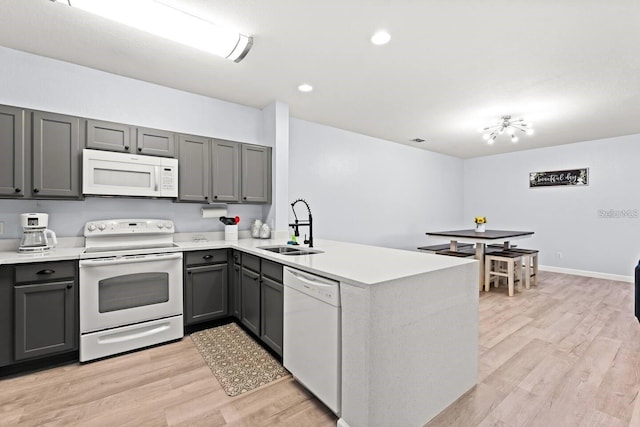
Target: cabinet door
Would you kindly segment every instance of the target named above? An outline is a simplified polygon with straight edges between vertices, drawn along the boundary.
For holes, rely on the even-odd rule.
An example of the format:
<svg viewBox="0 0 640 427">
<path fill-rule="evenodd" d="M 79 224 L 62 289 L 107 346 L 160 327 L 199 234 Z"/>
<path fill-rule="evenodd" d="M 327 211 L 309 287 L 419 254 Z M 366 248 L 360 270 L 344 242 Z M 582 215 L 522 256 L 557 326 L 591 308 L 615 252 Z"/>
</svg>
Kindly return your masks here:
<svg viewBox="0 0 640 427">
<path fill-rule="evenodd" d="M 247 328 L 257 336 L 260 336 L 260 274 L 242 267 L 241 282 L 241 321 Z"/>
<path fill-rule="evenodd" d="M 187 268 L 187 272 L 185 294 L 185 324 L 191 324 L 211 320 L 223 317 L 228 314 L 227 289 L 227 263 L 210 266 L 193 267 Z"/>
<path fill-rule="evenodd" d="M 0 367 L 5 366 L 12 363 L 13 359 L 14 338 L 13 323 L 13 270 L 12 266 L 5 265 L 0 267 Z"/>
<path fill-rule="evenodd" d="M 240 189 L 239 185 L 240 179 L 240 145 L 235 142 L 220 140 L 213 140 L 212 147 L 212 194 L 214 201 L 229 202 L 236 202 L 240 200 Z"/>
<path fill-rule="evenodd" d="M 242 144 L 242 202 L 251 203 L 269 203 L 271 194 L 271 149 L 267 147 Z"/>
<path fill-rule="evenodd" d="M 14 291 L 15 311 L 14 315 L 15 331 L 15 361 L 74 349 L 76 332 L 74 307 L 75 303 L 74 281 L 69 281 L 53 282 L 28 285 L 15 286 Z"/>
<path fill-rule="evenodd" d="M 80 198 L 80 183 L 79 170 L 81 158 L 80 131 L 80 118 L 45 112 L 32 112 L 33 140 L 33 197 L 57 197 Z"/>
<path fill-rule="evenodd" d="M 25 159 L 24 120 L 24 110 L 17 108 L 6 106 L 0 106 L 0 150 L 2 154 L 0 157 L 0 196 L 24 197 Z"/>
<path fill-rule="evenodd" d="M 241 266 L 237 264 L 231 264 L 231 275 L 229 283 L 230 301 L 230 314 L 239 320 L 241 320 L 241 309 L 242 305 L 241 296 Z"/>
<path fill-rule="evenodd" d="M 143 128 L 137 128 L 137 154 L 160 156 L 163 157 L 175 157 L 175 135 L 171 132 L 159 130 Z"/>
<path fill-rule="evenodd" d="M 132 141 L 135 136 L 134 132 L 134 128 L 128 125 L 94 120 L 86 120 L 86 144 L 87 148 L 97 149 L 120 152 L 129 152 L 133 151 Z"/>
<path fill-rule="evenodd" d="M 178 140 L 179 176 L 179 194 L 178 199 L 181 201 L 191 201 L 203 203 L 209 202 L 210 192 L 210 141 L 208 138 L 184 135 L 179 135 Z"/>
<path fill-rule="evenodd" d="M 284 285 L 263 276 L 261 287 L 261 339 L 278 354 L 282 356 L 283 334 L 283 293 Z"/>
</svg>

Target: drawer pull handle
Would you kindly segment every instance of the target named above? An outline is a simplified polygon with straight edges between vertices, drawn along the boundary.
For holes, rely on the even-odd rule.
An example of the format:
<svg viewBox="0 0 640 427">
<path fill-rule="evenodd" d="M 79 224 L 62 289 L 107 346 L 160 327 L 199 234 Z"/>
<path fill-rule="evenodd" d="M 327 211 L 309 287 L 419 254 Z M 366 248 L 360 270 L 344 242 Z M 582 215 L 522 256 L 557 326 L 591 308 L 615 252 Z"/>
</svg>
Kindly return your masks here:
<svg viewBox="0 0 640 427">
<path fill-rule="evenodd" d="M 73 285 L 67 285 L 66 288 L 68 289 L 72 289 Z"/>
<path fill-rule="evenodd" d="M 205 255 L 204 254 L 203 259 L 208 260 L 214 257 L 212 256 L 214 255 Z"/>
<path fill-rule="evenodd" d="M 19 188 L 15 188 L 15 193 L 20 193 L 22 190 Z"/>
<path fill-rule="evenodd" d="M 128 151 L 129 150 L 129 146 L 124 146 L 124 149 Z"/>
<path fill-rule="evenodd" d="M 55 270 L 47 269 L 39 271 L 35 274 L 40 275 L 49 275 L 55 273 Z"/>
<path fill-rule="evenodd" d="M 38 188 L 34 188 L 33 191 L 35 193 L 39 193 L 40 190 Z"/>
</svg>

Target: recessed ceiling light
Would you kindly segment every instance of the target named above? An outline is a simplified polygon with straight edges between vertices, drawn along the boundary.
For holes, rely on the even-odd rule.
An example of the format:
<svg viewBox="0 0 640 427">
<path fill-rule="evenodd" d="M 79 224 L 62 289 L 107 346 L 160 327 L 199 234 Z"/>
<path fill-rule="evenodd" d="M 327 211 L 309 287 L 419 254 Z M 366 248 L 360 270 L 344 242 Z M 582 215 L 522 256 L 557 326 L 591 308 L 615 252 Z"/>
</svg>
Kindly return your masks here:
<svg viewBox="0 0 640 427">
<path fill-rule="evenodd" d="M 377 32 L 371 37 L 371 42 L 376 45 L 382 45 L 386 44 L 390 41 L 391 37 L 389 33 L 385 30 L 381 30 Z"/>
<path fill-rule="evenodd" d="M 302 92 L 311 92 L 313 89 L 314 88 L 310 85 L 305 83 L 298 86 L 298 90 Z"/>
</svg>

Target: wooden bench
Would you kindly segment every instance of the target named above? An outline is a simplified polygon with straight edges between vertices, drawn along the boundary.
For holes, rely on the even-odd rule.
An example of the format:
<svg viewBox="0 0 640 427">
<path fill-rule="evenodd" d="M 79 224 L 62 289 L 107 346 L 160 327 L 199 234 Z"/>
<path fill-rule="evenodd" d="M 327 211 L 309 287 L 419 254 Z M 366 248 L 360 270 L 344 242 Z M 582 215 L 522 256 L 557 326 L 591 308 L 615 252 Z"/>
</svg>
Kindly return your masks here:
<svg viewBox="0 0 640 427">
<path fill-rule="evenodd" d="M 448 250 L 450 249 L 450 245 L 449 243 L 447 244 L 443 244 L 427 246 L 418 247 L 417 250 L 433 253 L 435 253 L 439 251 Z M 473 244 L 459 243 L 457 245 L 458 250 L 465 248 L 473 248 Z"/>
</svg>

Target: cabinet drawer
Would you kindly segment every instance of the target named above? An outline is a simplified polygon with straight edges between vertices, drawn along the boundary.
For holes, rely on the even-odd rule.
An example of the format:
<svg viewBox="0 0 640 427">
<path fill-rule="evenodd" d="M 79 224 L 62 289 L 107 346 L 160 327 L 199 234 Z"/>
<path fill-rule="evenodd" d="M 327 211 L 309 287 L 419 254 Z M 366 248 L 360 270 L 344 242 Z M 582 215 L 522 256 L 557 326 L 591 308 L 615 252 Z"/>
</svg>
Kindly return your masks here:
<svg viewBox="0 0 640 427">
<path fill-rule="evenodd" d="M 263 275 L 272 279 L 277 282 L 282 283 L 283 277 L 283 269 L 282 265 L 268 260 L 262 259 L 262 273 Z"/>
<path fill-rule="evenodd" d="M 52 281 L 64 278 L 71 278 L 75 277 L 75 261 L 65 261 L 61 262 L 42 262 L 30 264 L 15 265 L 15 284 L 42 281 Z"/>
<path fill-rule="evenodd" d="M 194 265 L 204 265 L 222 263 L 227 263 L 227 249 L 218 249 L 216 250 L 209 250 L 189 252 L 185 252 L 185 262 L 187 266 Z"/>
<path fill-rule="evenodd" d="M 244 253 L 242 257 L 242 263 L 243 267 L 259 273 L 260 271 L 260 258 L 256 256 L 245 253 Z"/>
</svg>

